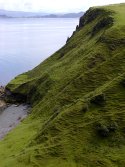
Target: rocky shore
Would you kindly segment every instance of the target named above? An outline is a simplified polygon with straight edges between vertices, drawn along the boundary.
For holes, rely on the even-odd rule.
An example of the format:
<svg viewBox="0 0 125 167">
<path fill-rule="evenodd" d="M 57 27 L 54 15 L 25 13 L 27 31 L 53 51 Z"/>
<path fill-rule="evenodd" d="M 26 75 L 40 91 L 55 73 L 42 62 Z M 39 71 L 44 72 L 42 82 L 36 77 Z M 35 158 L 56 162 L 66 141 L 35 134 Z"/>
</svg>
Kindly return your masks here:
<svg viewBox="0 0 125 167">
<path fill-rule="evenodd" d="M 1 96 L 4 95 L 5 89 L 5 87 L 1 86 L 0 87 L 0 94 Z"/>
<path fill-rule="evenodd" d="M 28 114 L 29 108 L 27 105 L 23 104 L 22 104 L 18 106 L 13 104 L 14 105 L 11 105 L 7 107 L 0 112 L 0 141 L 3 138 L 13 129 L 25 118 L 26 118 Z"/>
<path fill-rule="evenodd" d="M 5 100 L 4 101 L 5 95 L 5 88 L 2 86 L 0 86 L 0 111 L 4 110 L 6 107 L 7 106 Z"/>
<path fill-rule="evenodd" d="M 27 117 L 28 114 L 30 109 L 28 105 L 26 104 L 10 104 L 6 103 L 5 98 L 6 98 L 6 94 L 5 89 L 3 86 L 0 86 L 0 140 L 6 136 L 6 134 L 7 134 L 20 123 L 23 119 Z"/>
</svg>

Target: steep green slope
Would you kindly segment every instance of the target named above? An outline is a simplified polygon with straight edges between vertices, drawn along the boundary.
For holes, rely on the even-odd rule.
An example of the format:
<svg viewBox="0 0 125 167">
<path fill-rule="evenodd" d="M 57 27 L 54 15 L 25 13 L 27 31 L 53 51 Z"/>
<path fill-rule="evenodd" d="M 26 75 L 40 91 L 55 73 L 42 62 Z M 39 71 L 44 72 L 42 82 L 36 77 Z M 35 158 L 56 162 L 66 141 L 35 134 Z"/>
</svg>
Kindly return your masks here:
<svg viewBox="0 0 125 167">
<path fill-rule="evenodd" d="M 125 23 L 124 19 L 125 11 L 125 4 L 121 4 L 109 6 L 90 8 L 83 17 L 81 17 L 80 22 L 72 36 L 67 42 L 65 46 L 33 70 L 23 74 L 17 77 L 6 86 L 6 89 L 12 92 L 11 99 L 17 98 L 20 101 L 25 101 L 29 102 L 33 105 L 32 114 L 0 143 L 0 156 L 1 166 L 36 167 L 70 167 L 95 167 L 99 166 L 104 167 L 122 167 L 125 163 L 125 106 Z"/>
</svg>

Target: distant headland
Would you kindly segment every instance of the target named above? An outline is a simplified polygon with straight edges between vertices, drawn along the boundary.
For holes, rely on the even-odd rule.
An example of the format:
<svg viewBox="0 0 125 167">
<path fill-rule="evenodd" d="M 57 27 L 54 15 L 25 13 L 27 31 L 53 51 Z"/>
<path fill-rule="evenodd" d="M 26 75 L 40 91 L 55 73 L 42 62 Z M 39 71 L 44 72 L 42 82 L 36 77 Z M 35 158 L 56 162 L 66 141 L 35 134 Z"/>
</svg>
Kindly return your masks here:
<svg viewBox="0 0 125 167">
<path fill-rule="evenodd" d="M 77 13 L 60 13 L 62 14 L 58 13 L 54 14 L 52 13 L 36 12 L 28 12 L 18 11 L 14 11 L 0 10 L 0 18 L 78 18 L 80 17 L 85 13 L 81 11 Z"/>
</svg>

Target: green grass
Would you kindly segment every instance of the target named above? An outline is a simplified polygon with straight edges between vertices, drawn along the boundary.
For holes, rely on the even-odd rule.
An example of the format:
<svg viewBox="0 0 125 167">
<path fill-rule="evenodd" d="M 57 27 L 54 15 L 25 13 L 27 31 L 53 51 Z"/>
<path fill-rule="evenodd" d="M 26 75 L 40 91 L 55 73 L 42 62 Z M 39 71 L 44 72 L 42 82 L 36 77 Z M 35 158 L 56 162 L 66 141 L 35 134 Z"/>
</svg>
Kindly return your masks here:
<svg viewBox="0 0 125 167">
<path fill-rule="evenodd" d="M 107 6 L 90 8 L 85 15 L 81 18 L 79 26 L 72 37 L 69 40 L 66 45 L 34 69 L 17 77 L 6 86 L 13 94 L 18 94 L 27 97 L 27 101 L 31 103 L 33 107 L 31 115 L 0 142 L 0 167 L 7 167 L 11 166 L 18 167 L 56 167 L 54 166 L 63 167 L 124 167 L 125 162 L 124 158 L 125 154 L 125 86 L 124 82 L 125 78 L 125 27 L 124 29 L 125 23 L 124 17 L 125 13 L 125 4 L 119 4 Z"/>
</svg>

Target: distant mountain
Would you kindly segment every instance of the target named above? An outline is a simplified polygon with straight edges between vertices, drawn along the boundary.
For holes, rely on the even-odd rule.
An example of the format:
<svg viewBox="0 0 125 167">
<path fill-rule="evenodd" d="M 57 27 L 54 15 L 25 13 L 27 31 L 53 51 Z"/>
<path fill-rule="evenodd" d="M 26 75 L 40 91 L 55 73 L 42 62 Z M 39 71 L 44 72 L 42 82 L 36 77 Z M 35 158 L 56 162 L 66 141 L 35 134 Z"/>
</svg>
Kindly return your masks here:
<svg viewBox="0 0 125 167">
<path fill-rule="evenodd" d="M 69 13 L 62 15 L 62 17 L 67 18 L 72 18 L 70 17 L 74 18 L 83 16 L 84 12 L 81 12 L 77 13 Z"/>
<path fill-rule="evenodd" d="M 56 14 L 53 14 L 41 12 L 26 12 L 18 11 L 14 11 L 0 10 L 0 18 L 75 18 L 80 17 L 84 14 L 83 12 L 75 13 L 57 14 L 59 13 Z"/>
<path fill-rule="evenodd" d="M 8 16 L 4 15 L 0 15 L 0 18 L 10 18 Z"/>
<path fill-rule="evenodd" d="M 83 16 L 84 12 L 80 12 L 78 13 L 74 13 L 60 14 L 49 14 L 41 16 L 34 16 L 35 19 L 36 17 L 39 18 L 78 18 L 82 16 Z"/>
<path fill-rule="evenodd" d="M 16 11 L 10 11 L 4 10 L 0 10 L 0 18 L 2 16 L 7 17 L 11 17 L 11 18 L 15 17 L 13 18 L 18 17 L 32 17 L 37 15 L 40 16 L 46 15 L 46 13 L 38 12 L 40 13 L 30 12 Z"/>
</svg>

